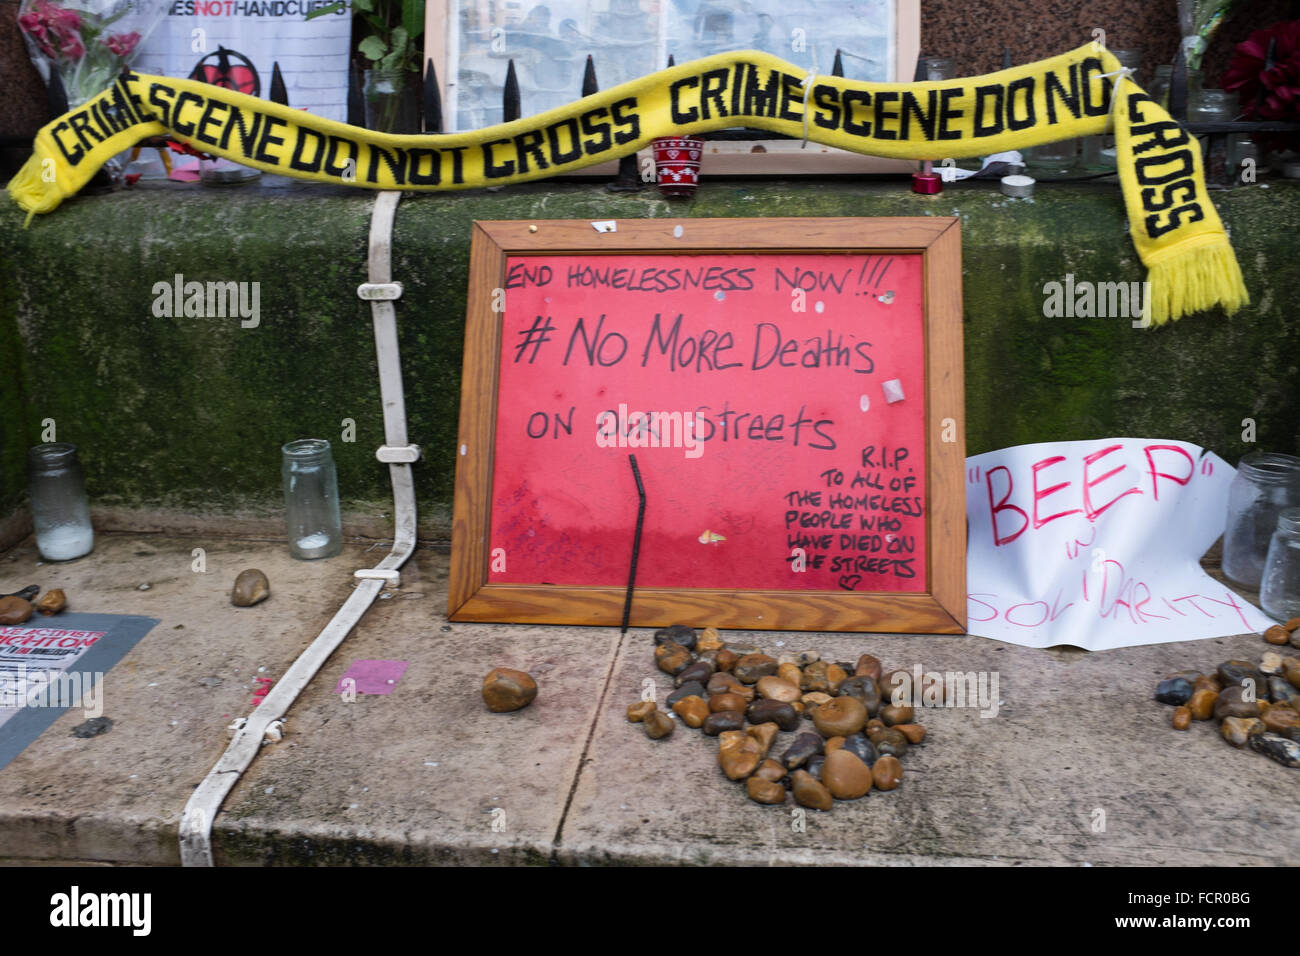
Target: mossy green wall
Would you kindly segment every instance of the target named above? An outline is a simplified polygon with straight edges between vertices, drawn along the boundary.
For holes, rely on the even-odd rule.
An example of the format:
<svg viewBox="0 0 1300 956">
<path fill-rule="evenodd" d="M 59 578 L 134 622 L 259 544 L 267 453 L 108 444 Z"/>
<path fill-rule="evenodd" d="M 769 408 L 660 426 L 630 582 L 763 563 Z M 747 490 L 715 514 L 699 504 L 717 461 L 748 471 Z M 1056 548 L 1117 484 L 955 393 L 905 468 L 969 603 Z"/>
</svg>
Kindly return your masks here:
<svg viewBox="0 0 1300 956">
<path fill-rule="evenodd" d="M 21 500 L 23 449 L 39 438 L 42 419 L 55 418 L 58 438 L 81 445 L 95 503 L 199 513 L 272 512 L 279 504 L 279 446 L 291 438 L 312 435 L 334 439 L 343 495 L 354 507 L 386 510 L 387 474 L 372 456 L 383 435 L 369 308 L 354 293 L 364 276 L 371 193 L 296 184 L 289 188 L 153 187 L 73 200 L 26 228 L 15 206 L 0 208 L 0 348 L 6 356 L 0 387 L 0 517 Z M 1216 312 L 1193 316 L 1162 330 L 1134 330 L 1127 319 L 1045 318 L 1043 285 L 1072 273 L 1081 281 L 1140 281 L 1145 274 L 1127 237 L 1123 206 L 1115 185 L 1041 185 L 1032 201 L 1010 201 L 985 184 L 953 187 L 939 197 L 916 197 L 900 182 L 711 182 L 688 204 L 669 203 L 652 190 L 618 196 L 593 183 L 546 184 L 402 199 L 396 219 L 394 274 L 407 290 L 398 307 L 410 437 L 425 449 L 416 484 L 426 533 L 445 537 L 452 490 L 470 229 L 474 219 L 957 215 L 962 218 L 968 454 L 1033 441 L 1136 435 L 1197 441 L 1233 461 L 1244 452 L 1242 419 L 1257 422 L 1257 448 L 1300 451 L 1300 322 L 1294 304 L 1300 284 L 1300 184 L 1280 182 L 1215 194 L 1254 301 L 1231 320 Z M 155 318 L 153 287 L 178 273 L 188 280 L 260 282 L 261 325 L 244 330 L 237 319 Z M 356 442 L 339 442 L 345 417 L 356 422 Z"/>
</svg>

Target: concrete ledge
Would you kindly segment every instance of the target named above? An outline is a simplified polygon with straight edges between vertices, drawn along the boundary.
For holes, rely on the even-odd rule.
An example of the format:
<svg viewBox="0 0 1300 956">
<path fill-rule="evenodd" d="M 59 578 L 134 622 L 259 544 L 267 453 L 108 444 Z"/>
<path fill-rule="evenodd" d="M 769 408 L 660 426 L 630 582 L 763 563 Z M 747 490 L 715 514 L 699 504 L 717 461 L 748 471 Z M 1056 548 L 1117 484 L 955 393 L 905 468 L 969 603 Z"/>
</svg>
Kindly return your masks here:
<svg viewBox="0 0 1300 956">
<path fill-rule="evenodd" d="M 1300 806 L 1294 798 L 1294 771 L 1223 743 L 1211 721 L 1180 734 L 1169 727 L 1170 708 L 1151 699 L 1154 682 L 1171 672 L 1259 654 L 1267 647 L 1257 635 L 1093 653 L 1031 650 L 973 637 L 734 632 L 724 636 L 777 650 L 814 648 L 841 660 L 872 652 L 891 667 L 997 672 L 1000 704 L 996 718 L 970 710 L 922 710 L 928 740 L 905 755 L 903 787 L 807 816 L 806 832 L 792 830 L 792 808 L 755 805 L 716 768 L 716 743 L 685 727 L 656 743 L 623 716 L 649 677 L 665 697 L 671 685 L 653 666 L 649 630 L 446 624 L 446 556 L 422 548 L 403 571 L 403 589 L 376 603 L 288 712 L 283 741 L 264 747 L 215 820 L 214 853 L 218 865 L 591 864 L 1286 865 L 1300 864 Z M 256 677 L 278 677 L 344 601 L 353 569 L 373 562 L 359 544 L 323 562 L 293 562 L 283 544 L 231 541 L 210 548 L 206 575 L 190 571 L 192 538 L 107 534 L 89 557 L 65 564 L 38 566 L 29 543 L 0 556 L 0 592 L 31 583 L 67 589 L 74 610 L 152 615 L 162 620 L 105 678 L 103 696 L 112 731 L 86 740 L 68 735 L 83 714 L 67 713 L 0 774 L 0 861 L 176 865 L 177 823 L 186 800 L 227 746 L 226 724 L 249 711 Z M 480 702 L 480 677 L 495 665 L 527 668 L 542 687 L 537 702 L 515 714 L 490 714 Z M 334 688 L 354 659 L 408 661 L 393 694 L 343 699 Z M 231 607 L 228 590 L 237 571 L 253 565 L 268 572 L 273 596 L 252 609 Z M 1105 813 L 1105 830 L 1092 829 L 1097 809 Z"/>
</svg>

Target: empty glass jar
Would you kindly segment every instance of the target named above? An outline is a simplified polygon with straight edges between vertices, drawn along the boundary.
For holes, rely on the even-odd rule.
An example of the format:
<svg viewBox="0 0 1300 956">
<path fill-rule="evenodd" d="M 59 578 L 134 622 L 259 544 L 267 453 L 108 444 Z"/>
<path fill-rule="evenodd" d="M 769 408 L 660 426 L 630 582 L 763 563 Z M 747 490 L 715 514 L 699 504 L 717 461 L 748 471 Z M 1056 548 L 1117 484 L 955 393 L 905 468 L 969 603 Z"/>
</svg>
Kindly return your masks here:
<svg viewBox="0 0 1300 956">
<path fill-rule="evenodd" d="M 307 560 L 332 557 L 342 550 L 342 532 L 336 469 L 329 441 L 322 439 L 302 439 L 284 444 L 282 471 L 289 547 L 292 557 Z"/>
<path fill-rule="evenodd" d="M 72 560 L 92 551 L 94 539 L 83 475 L 75 444 L 55 442 L 31 447 L 28 454 L 29 491 L 37 546 L 42 558 L 51 561 Z"/>
<path fill-rule="evenodd" d="M 1277 527 L 1271 540 L 1264 568 L 1260 592 L 1260 603 L 1264 611 L 1276 619 L 1283 622 L 1300 616 L 1300 508 L 1289 508 L 1279 513 Z"/>
<path fill-rule="evenodd" d="M 1234 583 L 1253 589 L 1259 589 L 1268 549 L 1281 512 L 1288 508 L 1300 507 L 1300 458 L 1278 453 L 1254 452 L 1243 457 L 1238 465 L 1237 473 L 1230 487 L 1223 545 L 1222 571 Z"/>
</svg>

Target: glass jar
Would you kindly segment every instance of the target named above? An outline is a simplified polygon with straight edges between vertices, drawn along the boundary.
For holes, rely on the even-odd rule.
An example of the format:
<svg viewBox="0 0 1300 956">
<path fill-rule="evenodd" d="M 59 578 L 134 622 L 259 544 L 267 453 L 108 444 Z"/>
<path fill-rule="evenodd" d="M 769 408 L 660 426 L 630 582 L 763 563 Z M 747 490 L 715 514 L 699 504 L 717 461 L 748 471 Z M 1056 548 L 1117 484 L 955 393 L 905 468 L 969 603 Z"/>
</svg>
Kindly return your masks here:
<svg viewBox="0 0 1300 956">
<path fill-rule="evenodd" d="M 921 59 L 924 76 L 926 81 L 941 81 L 955 79 L 955 60 L 951 57 L 926 57 Z"/>
<path fill-rule="evenodd" d="M 1260 593 L 1260 604 L 1264 611 L 1276 619 L 1283 622 L 1300 616 L 1300 508 L 1289 508 L 1279 513 L 1277 527 L 1271 539 L 1262 577 Z"/>
<path fill-rule="evenodd" d="M 1155 67 L 1152 80 L 1147 90 L 1149 96 L 1161 106 L 1167 109 L 1169 92 L 1172 80 L 1172 64 L 1160 64 Z"/>
<path fill-rule="evenodd" d="M 1278 453 L 1255 452 L 1242 457 L 1228 495 L 1228 511 L 1223 540 L 1222 571 L 1234 583 L 1253 589 L 1259 589 L 1271 537 L 1277 525 L 1278 515 L 1285 509 L 1300 506 L 1300 458 Z"/>
<path fill-rule="evenodd" d="M 322 439 L 302 439 L 284 444 L 282 470 L 289 549 L 294 558 L 309 560 L 332 557 L 340 552 L 342 547 L 342 532 L 336 470 L 329 441 Z"/>
<path fill-rule="evenodd" d="M 37 546 L 42 558 L 48 561 L 62 561 L 78 558 L 92 551 L 94 539 L 84 481 L 84 475 L 75 444 L 57 442 L 33 446 L 28 453 L 29 492 Z"/>
<path fill-rule="evenodd" d="M 386 70 L 372 69 L 364 71 L 364 106 L 366 127 L 372 131 L 399 134 L 419 134 L 419 73 L 406 70 Z"/>
<path fill-rule="evenodd" d="M 1196 89 L 1188 92 L 1187 124 L 1206 123 L 1225 123 L 1234 120 L 1238 112 L 1238 95 L 1221 89 Z M 1208 134 L 1196 136 L 1201 145 L 1203 159 L 1208 159 L 1207 153 L 1210 139 Z"/>
<path fill-rule="evenodd" d="M 1025 151 L 1028 168 L 1037 173 L 1044 171 L 1057 174 L 1064 174 L 1073 168 L 1078 158 L 1080 141 L 1077 136 L 1068 139 L 1033 147 Z"/>
<path fill-rule="evenodd" d="M 1081 165 L 1086 169 L 1093 170 L 1116 169 L 1116 155 L 1115 138 L 1112 132 L 1084 137 L 1082 141 L 1081 156 Z M 1140 72 L 1142 61 L 1141 52 L 1129 50 L 1110 50 L 1111 54 L 1118 60 L 1121 66 L 1131 69 L 1135 72 L 1122 82 L 1126 83 L 1132 82 L 1140 87 L 1142 83 Z M 1120 77 L 1111 77 L 1113 96 L 1121 91 Z"/>
</svg>

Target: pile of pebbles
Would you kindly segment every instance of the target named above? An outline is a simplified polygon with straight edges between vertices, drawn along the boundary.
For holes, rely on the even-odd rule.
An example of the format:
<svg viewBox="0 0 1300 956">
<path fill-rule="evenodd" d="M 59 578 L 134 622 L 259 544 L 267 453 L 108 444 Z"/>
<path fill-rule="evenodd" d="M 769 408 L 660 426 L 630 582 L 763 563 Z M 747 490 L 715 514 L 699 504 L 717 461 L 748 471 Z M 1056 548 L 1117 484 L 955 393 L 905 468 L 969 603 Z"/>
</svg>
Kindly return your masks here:
<svg viewBox="0 0 1300 956">
<path fill-rule="evenodd" d="M 878 658 L 865 654 L 854 664 L 824 662 L 814 650 L 773 658 L 754 646 L 727 645 L 716 629 L 675 625 L 655 632 L 654 660 L 659 669 L 673 677 L 676 689 L 664 703 L 684 724 L 718 740 L 718 764 L 728 779 L 743 783 L 749 798 L 761 804 L 784 805 L 788 792 L 799 805 L 821 811 L 831 811 L 835 800 L 855 800 L 874 790 L 896 790 L 903 777 L 902 759 L 910 746 L 921 744 L 927 729 L 914 721 L 914 707 L 889 703 L 881 688 L 891 686 Z M 628 721 L 641 724 L 649 738 L 660 740 L 674 733 L 675 721 L 652 700 L 632 704 L 627 710 Z"/>
<path fill-rule="evenodd" d="M 1159 682 L 1155 695 L 1156 701 L 1175 706 L 1171 723 L 1176 730 L 1187 730 L 1193 721 L 1218 720 L 1221 736 L 1238 749 L 1246 746 L 1290 768 L 1300 768 L 1300 657 L 1286 656 L 1276 651 L 1264 652 L 1258 663 L 1242 660 L 1224 661 L 1212 674 L 1181 672 Z M 1285 624 L 1272 626 L 1262 635 L 1269 645 L 1300 647 L 1300 618 L 1293 618 Z"/>
</svg>

